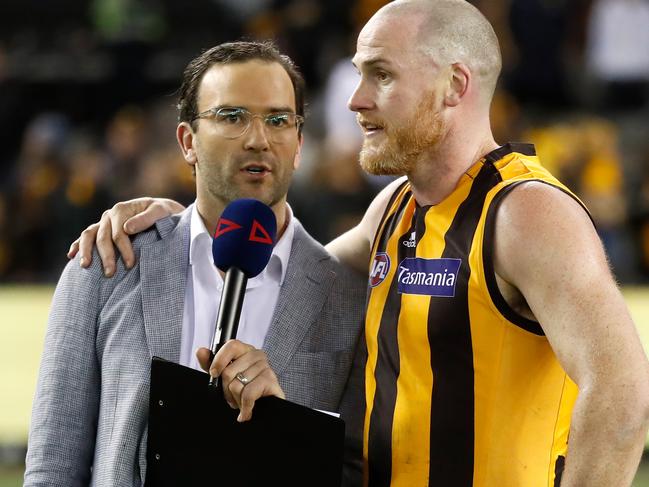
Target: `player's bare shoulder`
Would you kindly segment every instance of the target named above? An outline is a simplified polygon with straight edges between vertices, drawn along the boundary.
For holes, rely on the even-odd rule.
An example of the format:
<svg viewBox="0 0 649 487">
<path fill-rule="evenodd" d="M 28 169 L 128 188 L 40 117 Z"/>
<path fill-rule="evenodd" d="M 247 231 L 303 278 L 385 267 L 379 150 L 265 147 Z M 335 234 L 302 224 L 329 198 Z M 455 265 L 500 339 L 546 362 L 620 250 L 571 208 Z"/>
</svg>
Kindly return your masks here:
<svg viewBox="0 0 649 487">
<path fill-rule="evenodd" d="M 556 268 L 557 264 L 570 256 L 574 259 L 581 260 L 588 255 L 602 259 L 602 247 L 591 219 L 586 210 L 576 198 L 557 187 L 536 180 L 518 185 L 512 189 L 503 200 L 496 216 L 494 239 L 495 270 L 500 277 L 511 283 L 530 278 L 541 268 Z"/>
</svg>

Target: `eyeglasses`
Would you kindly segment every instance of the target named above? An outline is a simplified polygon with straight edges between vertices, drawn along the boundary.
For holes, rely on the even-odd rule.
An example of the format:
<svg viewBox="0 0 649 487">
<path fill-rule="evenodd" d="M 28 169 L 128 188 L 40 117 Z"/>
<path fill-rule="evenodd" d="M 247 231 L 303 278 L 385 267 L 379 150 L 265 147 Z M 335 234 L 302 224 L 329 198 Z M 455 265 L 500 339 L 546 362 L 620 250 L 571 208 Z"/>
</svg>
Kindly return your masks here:
<svg viewBox="0 0 649 487">
<path fill-rule="evenodd" d="M 204 118 L 212 119 L 215 123 L 214 125 L 219 135 L 229 139 L 235 139 L 242 136 L 248 131 L 253 119 L 259 117 L 262 121 L 267 135 L 270 140 L 274 142 L 285 142 L 292 132 L 290 129 L 299 128 L 304 121 L 304 117 L 291 112 L 283 112 L 271 113 L 266 115 L 258 114 L 254 114 L 244 108 L 238 107 L 226 107 L 218 108 L 214 107 L 198 114 L 192 120 Z"/>
</svg>

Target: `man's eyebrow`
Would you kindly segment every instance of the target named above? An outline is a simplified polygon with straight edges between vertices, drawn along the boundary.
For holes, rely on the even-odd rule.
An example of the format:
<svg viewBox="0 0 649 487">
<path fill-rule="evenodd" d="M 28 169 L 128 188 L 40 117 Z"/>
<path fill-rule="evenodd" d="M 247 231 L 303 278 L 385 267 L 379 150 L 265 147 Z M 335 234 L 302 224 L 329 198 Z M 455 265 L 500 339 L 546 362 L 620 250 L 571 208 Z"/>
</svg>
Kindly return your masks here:
<svg viewBox="0 0 649 487">
<path fill-rule="evenodd" d="M 274 107 L 270 107 L 262 113 L 284 113 L 286 112 L 293 113 L 295 112 L 293 108 L 288 106 L 278 106 Z M 243 109 L 252 112 L 252 110 L 246 106 L 233 104 L 223 104 L 212 108 L 221 109 L 221 108 L 236 109 Z"/>
<path fill-rule="evenodd" d="M 295 111 L 292 107 L 286 106 L 282 106 L 278 107 L 270 107 L 267 111 L 267 113 L 283 113 L 285 112 L 294 113 Z"/>
<path fill-rule="evenodd" d="M 377 57 L 375 58 L 369 58 L 361 62 L 360 65 L 367 68 L 376 67 L 374 66 L 382 64 L 386 65 L 388 65 L 391 63 L 389 61 L 381 57 Z M 357 62 L 355 62 L 353 58 L 352 60 L 352 64 L 358 69 L 359 69 Z"/>
</svg>

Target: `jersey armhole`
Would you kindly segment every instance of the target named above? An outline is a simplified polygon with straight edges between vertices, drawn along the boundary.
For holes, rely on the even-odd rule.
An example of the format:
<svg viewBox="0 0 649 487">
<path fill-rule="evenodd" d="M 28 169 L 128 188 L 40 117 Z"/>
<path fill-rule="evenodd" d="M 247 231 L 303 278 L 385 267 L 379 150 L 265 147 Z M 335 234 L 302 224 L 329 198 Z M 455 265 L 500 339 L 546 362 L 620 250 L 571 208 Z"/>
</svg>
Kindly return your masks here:
<svg viewBox="0 0 649 487">
<path fill-rule="evenodd" d="M 530 182 L 537 182 L 545 184 L 563 192 L 575 200 L 584 210 L 591 220 L 594 226 L 596 226 L 589 211 L 579 199 L 569 191 L 562 187 L 540 179 L 525 179 L 510 184 L 499 191 L 494 197 L 488 210 L 485 225 L 483 244 L 483 266 L 485 274 L 485 279 L 490 297 L 498 310 L 505 318 L 517 326 L 527 331 L 540 336 L 544 336 L 545 334 L 541 326 L 537 321 L 531 320 L 519 314 L 509 306 L 500 292 L 496 280 L 493 262 L 493 248 L 496 216 L 498 208 L 504 199 L 511 190 L 520 185 Z"/>
<path fill-rule="evenodd" d="M 485 280 L 490 297 L 499 312 L 509 321 L 515 325 L 529 332 L 539 336 L 544 336 L 545 334 L 541 326 L 537 321 L 531 320 L 523 316 L 510 307 L 501 293 L 497 284 L 494 267 L 494 240 L 496 216 L 499 208 L 502 202 L 512 189 L 522 184 L 533 181 L 540 181 L 533 179 L 528 179 L 516 182 L 508 185 L 499 191 L 494 197 L 490 205 L 486 216 L 483 243 L 483 265 L 485 276 Z"/>
</svg>

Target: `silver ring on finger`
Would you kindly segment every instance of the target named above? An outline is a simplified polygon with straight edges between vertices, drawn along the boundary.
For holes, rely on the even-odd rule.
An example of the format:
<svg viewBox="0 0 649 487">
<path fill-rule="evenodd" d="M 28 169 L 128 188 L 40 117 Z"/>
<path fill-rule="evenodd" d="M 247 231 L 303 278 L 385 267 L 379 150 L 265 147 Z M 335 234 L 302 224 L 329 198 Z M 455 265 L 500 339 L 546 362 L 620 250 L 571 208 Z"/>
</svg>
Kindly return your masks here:
<svg viewBox="0 0 649 487">
<path fill-rule="evenodd" d="M 249 383 L 253 380 L 249 378 L 244 375 L 243 372 L 238 372 L 235 376 L 235 377 L 244 387 Z"/>
</svg>

